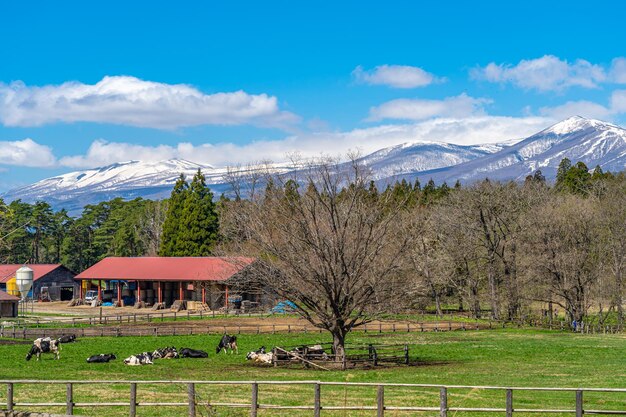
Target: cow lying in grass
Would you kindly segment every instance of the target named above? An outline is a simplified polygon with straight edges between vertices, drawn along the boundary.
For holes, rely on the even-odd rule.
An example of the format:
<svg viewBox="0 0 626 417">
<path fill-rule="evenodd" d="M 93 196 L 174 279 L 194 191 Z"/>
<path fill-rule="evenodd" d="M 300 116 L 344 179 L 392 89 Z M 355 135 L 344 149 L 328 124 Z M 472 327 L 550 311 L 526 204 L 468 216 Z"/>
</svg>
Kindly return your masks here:
<svg viewBox="0 0 626 417">
<path fill-rule="evenodd" d="M 237 341 L 237 337 L 234 335 L 230 335 L 224 334 L 221 339 L 216 349 L 216 354 L 219 354 L 223 350 L 225 354 L 229 349 L 231 353 L 238 353 Z"/>
<path fill-rule="evenodd" d="M 58 340 L 59 343 L 71 343 L 76 341 L 76 336 L 74 335 L 65 335 L 56 340 Z"/>
<path fill-rule="evenodd" d="M 26 356 L 26 360 L 29 361 L 35 354 L 38 362 L 42 353 L 51 353 L 55 355 L 55 359 L 59 360 L 60 356 L 60 343 L 56 340 L 49 337 L 44 338 L 39 338 L 34 341 L 32 346 L 29 352 Z"/>
<path fill-rule="evenodd" d="M 200 350 L 196 350 L 188 348 L 181 348 L 180 351 L 180 357 L 183 358 L 206 358 L 208 357 L 208 353 L 204 351 Z"/>
<path fill-rule="evenodd" d="M 142 354 L 134 355 L 133 355 L 129 357 L 124 360 L 124 364 L 132 366 L 137 366 L 142 365 L 153 364 L 152 355 L 151 353 L 147 352 L 143 352 Z"/>
<path fill-rule="evenodd" d="M 117 359 L 117 357 L 113 354 L 101 354 L 97 355 L 93 355 L 88 358 L 87 359 L 87 363 L 107 363 L 112 360 Z"/>
<path fill-rule="evenodd" d="M 272 352 L 266 354 L 265 346 L 263 346 L 256 351 L 251 351 L 246 355 L 246 359 L 254 362 L 252 363 L 256 363 L 271 364 L 273 361 L 274 356 Z"/>
<path fill-rule="evenodd" d="M 175 347 L 165 347 L 167 348 L 163 348 L 155 350 L 152 355 L 153 359 L 171 359 L 178 358 L 179 354 Z"/>
</svg>

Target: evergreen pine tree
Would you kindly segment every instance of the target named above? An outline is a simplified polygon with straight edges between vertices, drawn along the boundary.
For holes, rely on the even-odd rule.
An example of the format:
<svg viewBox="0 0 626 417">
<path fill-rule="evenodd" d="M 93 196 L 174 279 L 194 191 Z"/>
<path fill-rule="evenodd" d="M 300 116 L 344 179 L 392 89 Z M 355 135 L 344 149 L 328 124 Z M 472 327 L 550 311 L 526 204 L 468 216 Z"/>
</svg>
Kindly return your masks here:
<svg viewBox="0 0 626 417">
<path fill-rule="evenodd" d="M 176 250 L 174 256 L 206 256 L 211 255 L 218 238 L 219 226 L 218 217 L 215 203 L 213 201 L 213 194 L 206 184 L 205 176 L 198 170 L 189 186 L 189 190 L 183 203 L 182 216 L 179 220 L 179 237 Z"/>
<path fill-rule="evenodd" d="M 557 188 L 560 188 L 567 174 L 571 167 L 571 162 L 568 158 L 564 158 L 560 163 L 557 171 L 556 182 L 555 184 Z"/>
<path fill-rule="evenodd" d="M 189 186 L 183 174 L 182 173 L 174 186 L 168 204 L 168 211 L 163 226 L 161 245 L 159 252 L 159 256 L 177 256 L 180 235 L 182 231 L 180 229 L 180 221 L 186 198 L 189 190 Z"/>
</svg>

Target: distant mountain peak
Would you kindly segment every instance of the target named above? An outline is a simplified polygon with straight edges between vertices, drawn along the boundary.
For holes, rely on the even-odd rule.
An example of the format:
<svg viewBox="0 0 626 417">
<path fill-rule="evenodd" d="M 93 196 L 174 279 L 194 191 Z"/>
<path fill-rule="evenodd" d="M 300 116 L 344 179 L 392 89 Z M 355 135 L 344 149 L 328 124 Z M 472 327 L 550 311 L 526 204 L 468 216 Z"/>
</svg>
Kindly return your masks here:
<svg viewBox="0 0 626 417">
<path fill-rule="evenodd" d="M 566 119 L 559 122 L 536 134 L 539 135 L 551 133 L 559 135 L 565 135 L 587 130 L 590 129 L 611 129 L 615 128 L 622 129 L 615 125 L 604 121 L 582 117 L 577 115 Z"/>
</svg>

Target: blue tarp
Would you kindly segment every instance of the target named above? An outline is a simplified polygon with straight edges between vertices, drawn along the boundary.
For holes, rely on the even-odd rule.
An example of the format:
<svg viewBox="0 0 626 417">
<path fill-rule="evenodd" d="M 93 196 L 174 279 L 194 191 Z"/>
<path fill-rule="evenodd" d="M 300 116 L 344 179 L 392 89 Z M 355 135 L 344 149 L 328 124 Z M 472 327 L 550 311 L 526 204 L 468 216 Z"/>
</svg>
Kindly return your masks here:
<svg viewBox="0 0 626 417">
<path fill-rule="evenodd" d="M 297 306 L 292 302 L 287 300 L 279 302 L 275 307 L 273 307 L 271 311 L 274 313 L 285 313 L 293 311 L 297 309 Z"/>
</svg>

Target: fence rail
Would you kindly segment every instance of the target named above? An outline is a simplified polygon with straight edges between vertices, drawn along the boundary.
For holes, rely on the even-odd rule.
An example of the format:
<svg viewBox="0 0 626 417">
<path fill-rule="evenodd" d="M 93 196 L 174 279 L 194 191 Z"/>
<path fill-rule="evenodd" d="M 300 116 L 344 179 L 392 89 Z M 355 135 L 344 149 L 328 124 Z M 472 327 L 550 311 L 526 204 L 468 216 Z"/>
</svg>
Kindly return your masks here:
<svg viewBox="0 0 626 417">
<path fill-rule="evenodd" d="M 175 324 L 169 323 L 165 326 L 154 325 L 161 319 L 158 315 L 153 318 L 153 324 L 135 324 L 120 326 L 107 326 L 48 328 L 50 327 L 32 328 L 0 327 L 0 337 L 26 340 L 41 337 L 59 337 L 63 335 L 73 334 L 83 337 L 111 336 L 115 337 L 130 336 L 173 336 L 207 334 L 266 334 L 289 333 L 324 333 L 325 330 L 308 325 L 302 324 L 232 325 L 212 325 L 207 322 L 190 321 Z M 355 328 L 353 332 L 378 333 L 398 333 L 454 331 L 489 329 L 489 325 L 451 321 L 446 322 L 392 323 L 378 323 L 365 325 Z"/>
<path fill-rule="evenodd" d="M 626 409 L 585 409 L 584 393 L 626 393 L 626 389 L 616 388 L 561 388 L 539 387 L 509 387 L 389 383 L 364 383 L 308 381 L 144 381 L 60 380 L 56 381 L 44 380 L 0 380 L 0 384 L 6 385 L 6 402 L 0 404 L 5 406 L 8 411 L 14 411 L 18 408 L 36 408 L 65 407 L 67 415 L 73 415 L 74 408 L 97 407 L 123 407 L 128 409 L 130 417 L 136 417 L 138 407 L 186 407 L 188 417 L 196 417 L 198 407 L 249 408 L 251 417 L 256 417 L 259 409 L 303 410 L 313 410 L 316 417 L 320 417 L 322 410 L 375 410 L 378 417 L 383 417 L 386 411 L 438 411 L 441 417 L 447 417 L 449 412 L 468 412 L 505 413 L 506 417 L 511 417 L 516 413 L 575 413 L 576 417 L 580 417 L 586 414 L 615 415 L 626 415 Z M 361 387 L 376 387 L 375 405 L 331 405 L 323 403 L 322 386 Z M 262 403 L 258 390 L 261 385 L 285 386 L 294 385 L 304 385 L 313 387 L 313 401 L 290 405 Z M 551 391 L 572 393 L 571 408 L 516 408 L 514 402 L 514 392 L 533 392 Z M 129 402 L 79 402 L 74 394 L 75 385 L 127 385 L 129 389 Z M 449 401 L 449 390 L 483 390 L 504 392 L 502 407 L 468 407 L 450 406 Z M 218 402 L 208 402 L 199 400 L 195 389 L 201 385 L 246 386 L 250 388 L 250 403 Z M 15 402 L 16 388 L 24 385 L 66 385 L 66 402 Z M 422 405 L 408 406 L 394 405 L 385 400 L 385 393 L 395 388 L 410 389 L 432 389 L 438 403 L 437 407 Z M 142 385 L 167 385 L 175 384 L 186 387 L 187 401 L 167 402 L 149 402 L 139 401 L 138 388 Z"/>
</svg>

